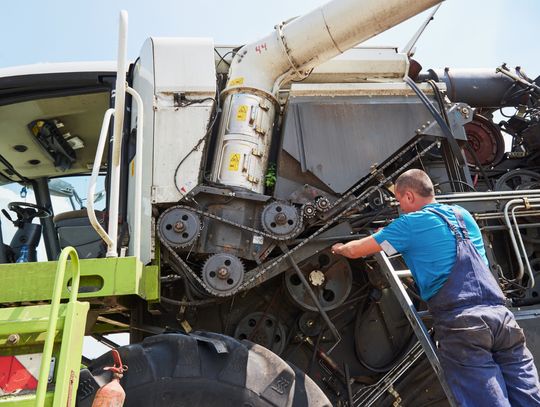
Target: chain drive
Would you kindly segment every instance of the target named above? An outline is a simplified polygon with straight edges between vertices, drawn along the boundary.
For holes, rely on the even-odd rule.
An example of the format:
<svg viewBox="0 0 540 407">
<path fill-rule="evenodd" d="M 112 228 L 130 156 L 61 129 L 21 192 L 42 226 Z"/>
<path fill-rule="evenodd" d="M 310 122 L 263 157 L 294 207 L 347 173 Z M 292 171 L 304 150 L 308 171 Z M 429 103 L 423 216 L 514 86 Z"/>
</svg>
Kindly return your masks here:
<svg viewBox="0 0 540 407">
<path fill-rule="evenodd" d="M 370 196 L 404 170 L 438 144 L 438 141 L 434 141 L 415 156 L 387 177 L 383 177 L 374 188 L 369 188 L 351 201 L 335 215 L 329 219 L 316 231 L 285 253 L 276 258 L 268 264 L 259 266 L 245 273 L 244 281 L 235 289 L 225 293 L 214 290 L 205 283 L 162 237 L 158 230 L 159 239 L 162 246 L 166 248 L 169 253 L 189 278 L 194 280 L 211 295 L 217 297 L 228 297 L 266 281 L 274 276 L 267 272 L 275 267 L 289 256 L 327 230 L 351 210 L 360 206 L 360 202 Z M 253 233 L 262 236 L 278 241 L 284 241 L 283 236 L 278 236 L 232 221 L 223 218 L 214 214 L 206 212 L 196 208 L 184 205 L 178 205 L 174 208 L 181 208 L 192 211 L 200 215 Z M 377 173 L 372 173 L 369 177 L 354 187 L 333 203 L 327 211 L 334 209 L 343 202 L 355 192 L 376 178 Z M 404 150 L 395 156 L 384 165 L 378 169 L 378 174 L 395 162 L 419 143 L 417 139 Z"/>
</svg>

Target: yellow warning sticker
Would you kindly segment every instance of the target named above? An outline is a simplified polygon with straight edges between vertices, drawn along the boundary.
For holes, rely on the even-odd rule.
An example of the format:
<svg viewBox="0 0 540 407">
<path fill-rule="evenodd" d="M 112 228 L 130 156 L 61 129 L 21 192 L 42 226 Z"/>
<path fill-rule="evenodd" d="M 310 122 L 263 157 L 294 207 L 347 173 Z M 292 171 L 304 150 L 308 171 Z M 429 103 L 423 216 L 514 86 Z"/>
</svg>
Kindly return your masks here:
<svg viewBox="0 0 540 407">
<path fill-rule="evenodd" d="M 238 153 L 232 153 L 230 156 L 228 170 L 231 171 L 238 171 L 240 162 L 240 154 Z"/>
<path fill-rule="evenodd" d="M 135 160 L 133 159 L 131 163 L 131 176 L 134 176 L 135 174 Z"/>
<path fill-rule="evenodd" d="M 239 78 L 231 79 L 229 82 L 228 86 L 235 86 L 242 85 L 244 82 L 244 77 L 237 77 Z"/>
<path fill-rule="evenodd" d="M 248 105 L 240 105 L 238 108 L 236 116 L 237 121 L 246 121 L 248 109 Z"/>
</svg>

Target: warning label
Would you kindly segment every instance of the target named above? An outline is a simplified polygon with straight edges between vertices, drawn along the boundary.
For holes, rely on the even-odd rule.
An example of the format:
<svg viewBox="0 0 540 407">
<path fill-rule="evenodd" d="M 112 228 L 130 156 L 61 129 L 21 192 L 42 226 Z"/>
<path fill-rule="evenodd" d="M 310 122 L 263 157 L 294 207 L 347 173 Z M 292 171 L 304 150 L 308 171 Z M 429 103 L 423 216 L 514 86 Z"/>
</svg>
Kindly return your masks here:
<svg viewBox="0 0 540 407">
<path fill-rule="evenodd" d="M 240 162 L 240 154 L 238 153 L 232 153 L 230 156 L 228 168 L 229 171 L 238 171 Z"/>
<path fill-rule="evenodd" d="M 246 121 L 248 109 L 248 105 L 240 105 L 238 108 L 236 116 L 236 119 L 239 121 Z"/>
<path fill-rule="evenodd" d="M 244 77 L 239 77 L 230 80 L 228 86 L 235 86 L 242 85 L 244 82 Z"/>
</svg>

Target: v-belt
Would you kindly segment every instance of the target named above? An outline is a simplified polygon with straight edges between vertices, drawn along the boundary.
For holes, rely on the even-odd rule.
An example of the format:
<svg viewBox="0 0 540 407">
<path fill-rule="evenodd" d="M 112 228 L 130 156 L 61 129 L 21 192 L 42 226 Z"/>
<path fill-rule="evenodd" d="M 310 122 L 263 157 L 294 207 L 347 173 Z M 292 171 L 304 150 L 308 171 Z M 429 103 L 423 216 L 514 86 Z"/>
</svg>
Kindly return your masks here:
<svg viewBox="0 0 540 407">
<path fill-rule="evenodd" d="M 157 228 L 160 242 L 188 276 L 187 277 L 194 280 L 210 294 L 216 297 L 228 297 L 266 281 L 275 276 L 276 273 L 268 272 L 289 256 L 327 230 L 351 210 L 358 207 L 360 201 L 366 199 L 404 170 L 438 144 L 438 141 L 434 141 L 415 156 L 387 177 L 382 178 L 376 186 L 365 191 L 351 201 L 338 213 L 328 220 L 317 230 L 288 251 L 266 264 L 260 265 L 245 273 L 243 283 L 228 292 L 220 292 L 209 287 L 166 241 Z M 221 217 L 190 206 L 178 205 L 178 208 L 189 210 L 202 216 L 216 220 L 246 231 L 278 241 L 283 241 L 284 237 L 268 233 Z M 418 139 L 382 166 L 363 181 L 354 187 L 337 200 L 330 206 L 329 210 L 336 208 L 355 192 L 370 182 L 385 169 L 402 157 L 419 143 Z"/>
</svg>

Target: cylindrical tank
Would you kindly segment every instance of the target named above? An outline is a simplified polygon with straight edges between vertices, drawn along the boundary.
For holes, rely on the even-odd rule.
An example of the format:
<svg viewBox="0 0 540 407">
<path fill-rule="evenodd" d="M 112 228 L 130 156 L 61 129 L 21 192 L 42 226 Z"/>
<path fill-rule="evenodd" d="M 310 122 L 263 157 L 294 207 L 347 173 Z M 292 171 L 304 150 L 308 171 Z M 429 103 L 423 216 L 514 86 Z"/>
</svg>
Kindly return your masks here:
<svg viewBox="0 0 540 407">
<path fill-rule="evenodd" d="M 97 392 L 91 407 L 122 407 L 124 403 L 125 397 L 125 392 L 119 382 L 119 381 L 122 376 L 123 375 L 114 373 L 112 381 L 100 388 Z"/>
<path fill-rule="evenodd" d="M 242 187 L 261 194 L 264 190 L 264 180 L 268 159 L 275 109 L 274 103 L 263 97 L 252 94 L 239 93 L 230 95 L 225 101 L 218 142 L 218 149 L 212 173 L 212 180 L 226 185 Z"/>
</svg>

